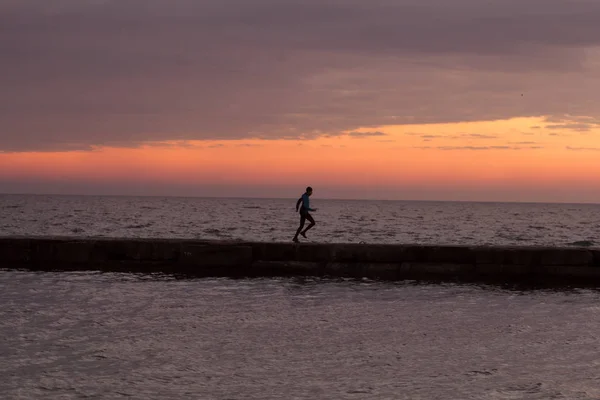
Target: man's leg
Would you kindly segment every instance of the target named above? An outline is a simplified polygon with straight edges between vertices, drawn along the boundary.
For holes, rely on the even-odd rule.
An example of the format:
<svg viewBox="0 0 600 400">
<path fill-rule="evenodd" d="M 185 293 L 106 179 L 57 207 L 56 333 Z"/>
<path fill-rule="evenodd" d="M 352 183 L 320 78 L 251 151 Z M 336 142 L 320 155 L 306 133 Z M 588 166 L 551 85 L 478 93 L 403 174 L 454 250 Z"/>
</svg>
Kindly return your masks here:
<svg viewBox="0 0 600 400">
<path fill-rule="evenodd" d="M 302 236 L 305 237 L 306 232 L 310 229 L 316 224 L 312 216 L 308 213 L 306 215 L 306 219 L 308 219 L 310 223 L 306 229 L 302 232 L 301 233 Z"/>
<path fill-rule="evenodd" d="M 305 224 L 306 216 L 302 213 L 301 212 L 300 225 L 293 239 L 294 243 L 298 241 L 298 236 L 301 232 Z"/>
</svg>

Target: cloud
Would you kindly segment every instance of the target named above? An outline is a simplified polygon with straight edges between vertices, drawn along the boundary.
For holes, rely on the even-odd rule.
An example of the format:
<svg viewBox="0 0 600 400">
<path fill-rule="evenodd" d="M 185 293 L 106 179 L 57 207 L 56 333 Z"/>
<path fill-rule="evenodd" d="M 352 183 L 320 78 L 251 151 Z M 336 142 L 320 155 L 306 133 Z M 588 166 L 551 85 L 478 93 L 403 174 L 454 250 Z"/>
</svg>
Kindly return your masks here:
<svg viewBox="0 0 600 400">
<path fill-rule="evenodd" d="M 493 135 L 479 134 L 463 134 L 460 136 L 464 138 L 481 139 L 495 139 L 499 137 Z"/>
<path fill-rule="evenodd" d="M 495 145 L 497 146 L 439 146 L 435 147 L 431 146 L 416 146 L 413 148 L 420 149 L 434 149 L 446 151 L 456 151 L 465 150 L 478 151 L 501 150 L 517 150 L 530 149 L 532 150 L 545 148 L 542 146 L 525 146 L 527 147 L 519 146 Z"/>
<path fill-rule="evenodd" d="M 374 131 L 370 132 L 349 132 L 347 135 L 351 137 L 358 138 L 373 137 L 384 136 L 388 135 L 386 133 L 378 131 Z"/>
<path fill-rule="evenodd" d="M 464 133 L 457 135 L 441 135 L 423 134 L 419 136 L 426 141 L 433 139 L 441 138 L 452 139 L 495 139 L 499 137 L 494 135 L 478 134 L 470 134 Z M 414 135 L 416 134 L 408 133 L 410 135 Z"/>
<path fill-rule="evenodd" d="M 567 109 L 580 115 L 600 116 L 600 94 L 590 82 L 600 77 L 600 71 L 593 67 L 600 57 L 595 47 L 600 46 L 600 2 L 547 0 L 454 0 L 340 1 L 328 0 L 147 0 L 109 1 L 87 0 L 24 0 L 0 2 L 0 149 L 7 151 L 82 149 L 106 145 L 132 146 L 159 141 L 311 138 L 389 124 L 409 124 L 491 120 L 521 116 L 564 115 Z"/>
<path fill-rule="evenodd" d="M 546 122 L 550 123 L 543 128 L 553 130 L 569 130 L 579 132 L 587 132 L 593 129 L 600 127 L 600 118 L 592 116 L 576 115 L 562 114 L 564 115 L 557 115 L 546 117 Z"/>
<path fill-rule="evenodd" d="M 187 148 L 189 149 L 194 148 L 198 148 L 202 147 L 201 145 L 187 141 L 157 141 L 153 142 L 148 142 L 144 143 L 146 146 L 167 148 Z M 123 146 L 118 146 L 121 147 Z"/>
<path fill-rule="evenodd" d="M 582 123 L 565 123 L 567 124 L 562 124 L 546 125 L 545 127 L 546 129 L 559 130 L 557 129 L 566 130 L 572 130 L 580 132 L 586 132 L 593 128 L 593 125 Z"/>
<path fill-rule="evenodd" d="M 600 148 L 588 147 L 576 147 L 566 146 L 566 149 L 572 151 L 591 151 L 593 152 L 600 151 Z"/>
<path fill-rule="evenodd" d="M 498 136 L 492 135 L 480 134 L 476 134 L 462 133 L 462 134 L 447 136 L 447 138 L 452 139 L 494 139 L 498 138 Z"/>
<path fill-rule="evenodd" d="M 546 122 L 551 123 L 588 123 L 594 125 L 600 125 L 600 117 L 563 113 L 565 114 L 559 114 L 545 117 Z"/>
<path fill-rule="evenodd" d="M 437 149 L 444 150 L 504 150 L 519 149 L 514 147 L 508 146 L 441 146 Z"/>
</svg>

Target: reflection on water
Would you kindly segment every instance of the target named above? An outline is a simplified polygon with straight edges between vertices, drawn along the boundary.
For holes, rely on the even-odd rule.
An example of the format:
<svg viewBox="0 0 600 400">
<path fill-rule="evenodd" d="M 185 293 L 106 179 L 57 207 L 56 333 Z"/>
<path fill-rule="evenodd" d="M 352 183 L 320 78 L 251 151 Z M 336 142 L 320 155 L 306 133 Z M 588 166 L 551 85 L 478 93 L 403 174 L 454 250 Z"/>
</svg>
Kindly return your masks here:
<svg viewBox="0 0 600 400">
<path fill-rule="evenodd" d="M 597 352 L 600 332 L 600 292 L 589 289 L 523 291 L 492 286 L 280 279 L 248 280 L 207 279 L 186 280 L 156 275 L 81 273 L 41 273 L 0 270 L 0 398 L 115 398 L 128 397 L 148 399 L 187 398 L 218 399 L 593 399 L 600 398 L 600 358 Z"/>
</svg>

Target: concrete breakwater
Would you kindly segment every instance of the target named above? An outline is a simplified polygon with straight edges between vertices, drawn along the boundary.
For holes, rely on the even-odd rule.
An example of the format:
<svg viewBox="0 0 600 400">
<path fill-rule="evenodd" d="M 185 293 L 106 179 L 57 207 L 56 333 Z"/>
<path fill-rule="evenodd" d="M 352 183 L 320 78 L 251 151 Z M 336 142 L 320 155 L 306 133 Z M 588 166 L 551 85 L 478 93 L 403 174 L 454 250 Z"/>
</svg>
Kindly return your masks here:
<svg viewBox="0 0 600 400">
<path fill-rule="evenodd" d="M 0 268 L 25 268 L 39 270 L 82 270 L 179 273 L 201 276 L 244 277 L 273 276 L 320 276 L 366 278 L 390 280 L 428 278 L 451 279 L 505 279 L 530 280 L 557 278 L 567 281 L 577 279 L 600 283 L 600 249 L 575 248 L 504 247 L 354 244 L 281 243 L 230 241 L 225 242 L 196 240 L 109 238 L 36 237 L 0 237 Z"/>
</svg>

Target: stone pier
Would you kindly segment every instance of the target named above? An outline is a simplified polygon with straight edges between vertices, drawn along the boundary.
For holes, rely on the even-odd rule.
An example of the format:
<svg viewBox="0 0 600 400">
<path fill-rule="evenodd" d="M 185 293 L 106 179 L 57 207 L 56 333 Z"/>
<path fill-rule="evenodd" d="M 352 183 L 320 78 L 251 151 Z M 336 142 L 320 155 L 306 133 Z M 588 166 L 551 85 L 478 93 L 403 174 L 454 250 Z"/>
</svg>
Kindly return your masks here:
<svg viewBox="0 0 600 400">
<path fill-rule="evenodd" d="M 158 272 L 208 277 L 257 277 L 292 276 L 368 278 L 386 280 L 417 279 L 430 279 L 452 280 L 456 279 L 537 281 L 551 278 L 566 282 L 577 280 L 600 283 L 600 249 L 580 248 L 506 247 L 415 245 L 282 243 L 169 239 L 39 237 L 0 237 L 0 268 L 21 268 L 52 271 L 67 270 L 86 270 L 128 272 Z"/>
</svg>

